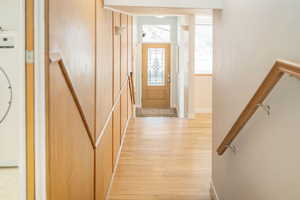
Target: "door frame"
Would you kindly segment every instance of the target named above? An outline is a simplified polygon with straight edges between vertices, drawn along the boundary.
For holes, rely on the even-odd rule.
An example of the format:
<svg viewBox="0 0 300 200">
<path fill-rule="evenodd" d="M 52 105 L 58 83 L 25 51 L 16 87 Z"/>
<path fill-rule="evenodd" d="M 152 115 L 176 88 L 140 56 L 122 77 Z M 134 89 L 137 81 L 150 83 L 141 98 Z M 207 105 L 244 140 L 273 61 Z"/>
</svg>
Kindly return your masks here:
<svg viewBox="0 0 300 200">
<path fill-rule="evenodd" d="M 167 46 L 168 52 L 165 56 L 166 56 L 166 60 L 168 60 L 168 63 L 167 61 L 166 65 L 168 69 L 169 78 L 168 78 L 165 77 L 169 88 L 168 97 L 168 107 L 171 108 L 172 106 L 171 101 L 172 103 L 172 81 L 171 83 L 172 77 L 172 43 L 142 43 L 141 46 L 141 86 L 141 107 L 143 107 L 143 100 L 144 82 L 144 78 L 146 75 L 145 76 L 144 63 L 145 63 L 147 59 L 146 55 L 144 55 L 144 46 L 149 45 L 163 45 Z M 171 80 L 169 82 L 167 79 Z M 167 77 L 167 74 L 166 75 Z"/>
<path fill-rule="evenodd" d="M 35 67 L 34 60 L 29 61 L 27 57 L 25 64 L 26 69 L 25 70 L 26 75 L 25 76 L 25 84 L 26 92 L 25 90 L 26 98 L 25 96 L 26 102 L 26 134 L 26 200 L 35 200 Z M 35 37 L 34 31 L 35 17 L 35 0 L 25 0 L 25 47 L 26 55 L 28 51 L 34 53 Z"/>
<path fill-rule="evenodd" d="M 29 200 L 46 199 L 46 132 L 47 122 L 46 115 L 47 103 L 46 98 L 47 94 L 46 85 L 46 63 L 48 62 L 46 57 L 47 53 L 47 41 L 45 40 L 47 37 L 47 6 L 48 0 L 23 0 L 25 8 L 25 50 L 33 52 L 34 56 L 30 62 L 26 61 L 25 63 L 26 69 L 26 93 L 25 91 L 26 99 L 26 167 L 26 196 L 24 199 Z"/>
</svg>

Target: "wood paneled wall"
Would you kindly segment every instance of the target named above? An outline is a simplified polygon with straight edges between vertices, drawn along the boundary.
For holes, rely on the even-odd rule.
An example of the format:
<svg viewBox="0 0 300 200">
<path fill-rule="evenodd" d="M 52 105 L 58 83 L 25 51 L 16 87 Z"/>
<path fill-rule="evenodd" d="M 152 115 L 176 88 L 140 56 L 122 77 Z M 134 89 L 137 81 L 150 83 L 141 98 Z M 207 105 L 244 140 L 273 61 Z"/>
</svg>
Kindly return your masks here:
<svg viewBox="0 0 300 200">
<path fill-rule="evenodd" d="M 124 134 L 131 116 L 132 108 L 128 86 L 128 73 L 132 68 L 132 17 L 109 10 L 104 9 L 102 1 L 88 0 L 47 0 L 48 10 L 47 44 L 50 60 L 47 70 L 47 144 L 47 190 L 48 200 L 105 200 L 118 158 Z M 122 26 L 127 28 L 121 34 L 117 34 L 114 26 Z M 50 58 L 55 56 L 60 55 L 58 60 Z"/>
<path fill-rule="evenodd" d="M 123 30 L 123 34 L 121 36 L 121 84 L 123 84 L 125 80 L 128 73 L 128 29 L 124 29 L 126 30 Z M 126 129 L 126 120 L 128 116 L 128 89 L 127 85 L 124 89 L 124 91 L 121 96 L 121 127 L 122 135 L 124 132 L 125 127 Z M 128 27 L 128 16 L 124 14 L 121 14 L 121 27 Z"/>
<path fill-rule="evenodd" d="M 96 83 L 97 92 L 96 90 L 97 100 L 96 98 L 97 106 L 97 111 L 96 120 L 97 124 L 96 133 L 96 137 L 99 137 L 103 129 L 108 116 L 112 108 L 113 104 L 113 75 L 114 77 L 113 70 L 113 34 L 113 15 L 112 11 L 108 10 L 104 10 L 103 8 L 99 8 L 97 14 L 97 59 L 96 72 L 97 79 L 96 77 L 97 85 Z"/>
</svg>

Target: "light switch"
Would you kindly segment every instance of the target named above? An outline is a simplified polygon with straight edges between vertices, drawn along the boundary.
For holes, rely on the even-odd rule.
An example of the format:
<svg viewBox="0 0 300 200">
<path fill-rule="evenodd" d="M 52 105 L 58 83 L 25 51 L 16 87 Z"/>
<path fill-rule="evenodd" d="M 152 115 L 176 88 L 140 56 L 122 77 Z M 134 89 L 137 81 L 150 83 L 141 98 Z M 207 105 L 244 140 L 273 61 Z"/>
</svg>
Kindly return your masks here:
<svg viewBox="0 0 300 200">
<path fill-rule="evenodd" d="M 7 34 L 0 34 L 0 49 L 16 48 L 15 47 L 15 37 L 11 35 Z"/>
</svg>

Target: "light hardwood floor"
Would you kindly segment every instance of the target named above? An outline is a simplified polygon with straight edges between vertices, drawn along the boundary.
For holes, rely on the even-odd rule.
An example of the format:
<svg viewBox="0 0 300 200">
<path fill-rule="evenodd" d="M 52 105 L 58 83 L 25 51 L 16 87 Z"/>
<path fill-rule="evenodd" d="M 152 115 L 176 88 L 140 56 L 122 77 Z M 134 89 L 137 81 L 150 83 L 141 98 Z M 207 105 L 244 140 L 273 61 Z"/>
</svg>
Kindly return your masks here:
<svg viewBox="0 0 300 200">
<path fill-rule="evenodd" d="M 118 167 L 113 183 L 109 199 L 112 200 L 210 200 L 209 195 L 209 183 L 211 175 L 211 115 L 198 115 L 196 120 L 191 120 L 172 118 L 137 118 L 131 121 L 128 130 Z"/>
</svg>

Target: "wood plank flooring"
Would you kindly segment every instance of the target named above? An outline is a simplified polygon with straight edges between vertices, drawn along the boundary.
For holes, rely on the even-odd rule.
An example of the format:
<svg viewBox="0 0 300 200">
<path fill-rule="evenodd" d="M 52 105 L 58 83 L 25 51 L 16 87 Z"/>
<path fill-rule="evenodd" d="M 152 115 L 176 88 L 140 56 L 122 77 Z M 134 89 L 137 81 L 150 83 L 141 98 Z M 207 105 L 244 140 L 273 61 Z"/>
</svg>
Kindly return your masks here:
<svg viewBox="0 0 300 200">
<path fill-rule="evenodd" d="M 196 120 L 192 120 L 173 118 L 137 118 L 132 120 L 129 126 L 123 149 L 121 155 L 118 168 L 114 179 L 110 195 L 108 200 L 210 200 L 209 193 L 209 183 L 211 175 L 211 115 L 198 115 Z"/>
</svg>

